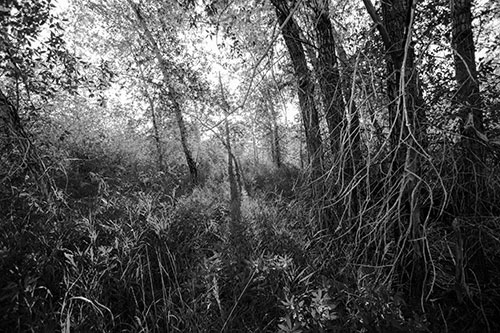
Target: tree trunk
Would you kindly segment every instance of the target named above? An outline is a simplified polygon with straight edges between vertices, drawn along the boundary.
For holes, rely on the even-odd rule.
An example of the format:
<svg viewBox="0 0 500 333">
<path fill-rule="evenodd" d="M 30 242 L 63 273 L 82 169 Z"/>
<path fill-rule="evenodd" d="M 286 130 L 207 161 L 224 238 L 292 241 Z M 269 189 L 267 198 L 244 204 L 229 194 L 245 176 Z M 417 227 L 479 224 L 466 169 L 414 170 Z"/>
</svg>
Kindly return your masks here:
<svg viewBox="0 0 500 333">
<path fill-rule="evenodd" d="M 394 129 L 391 133 L 392 148 L 395 152 L 392 167 L 396 180 L 402 176 L 400 204 L 403 209 L 401 220 L 395 229 L 402 251 L 412 251 L 411 255 L 401 262 L 402 278 L 408 282 L 408 298 L 416 303 L 422 296 L 423 287 L 425 276 L 425 268 L 421 228 L 420 199 L 419 195 L 420 183 L 420 154 L 418 148 L 422 140 L 422 135 L 420 126 L 421 122 L 417 113 L 422 111 L 422 101 L 417 81 L 418 74 L 414 65 L 414 50 L 411 44 L 411 34 L 414 15 L 413 0 L 390 0 L 382 3 L 382 10 L 384 22 L 390 38 L 391 44 L 386 50 L 390 57 L 388 61 L 389 74 L 388 87 L 388 95 L 390 99 L 391 122 Z"/>
<path fill-rule="evenodd" d="M 319 1 L 314 9 L 316 25 L 315 27 L 318 51 L 318 62 L 316 65 L 320 88 L 324 107 L 324 111 L 329 131 L 331 149 L 334 156 L 339 153 L 345 108 L 342 92 L 340 76 L 336 54 L 335 39 L 334 40 L 333 30 L 329 15 L 329 10 L 328 1 Z"/>
<path fill-rule="evenodd" d="M 241 195 L 242 191 L 241 174 L 237 160 L 232 151 L 229 122 L 230 111 L 231 109 L 226 97 L 221 78 L 219 74 L 219 82 L 222 100 L 222 105 L 225 117 L 225 140 L 224 144 L 226 147 L 228 154 L 228 178 L 230 186 L 230 210 L 231 222 L 230 227 L 231 241 L 233 244 L 235 249 L 243 249 L 242 244 L 244 244 L 244 226 L 241 222 Z"/>
<path fill-rule="evenodd" d="M 354 98 L 355 85 L 354 84 L 356 75 L 355 70 L 357 63 L 353 64 L 348 58 L 347 54 L 336 32 L 332 27 L 333 36 L 336 41 L 336 50 L 340 66 L 340 73 L 341 87 L 347 108 L 345 119 L 347 125 L 345 130 L 348 140 L 346 140 L 348 149 L 344 163 L 345 174 L 350 178 L 351 184 L 355 184 L 358 171 L 362 165 L 363 157 L 361 147 L 361 132 L 359 115 Z M 361 200 L 357 186 L 352 185 L 350 190 L 344 201 L 346 207 L 350 207 L 349 218 L 358 215 L 361 205 Z"/>
<path fill-rule="evenodd" d="M 394 236 L 401 258 L 396 264 L 402 281 L 408 286 L 407 295 L 410 301 L 417 302 L 422 296 L 423 288 L 425 281 L 425 265 L 421 216 L 420 211 L 421 200 L 420 195 L 421 180 L 420 159 L 423 136 L 421 127 L 423 115 L 423 103 L 420 93 L 417 79 L 418 75 L 414 63 L 414 50 L 412 46 L 412 28 L 415 13 L 414 2 L 410 0 L 389 0 L 382 2 L 383 23 L 379 18 L 370 0 L 363 0 L 369 13 L 377 25 L 383 40 L 387 55 L 387 65 L 388 71 L 387 92 L 389 100 L 388 106 L 390 123 L 390 153 L 388 159 L 390 176 L 385 180 L 389 183 L 387 188 L 396 189 L 386 194 L 389 198 L 387 207 L 397 207 L 397 221 L 392 221 Z"/>
<path fill-rule="evenodd" d="M 281 26 L 283 37 L 291 58 L 298 85 L 298 94 L 299 102 L 306 138 L 307 149 L 311 160 L 313 178 L 319 177 L 323 171 L 323 158 L 322 143 L 319 118 L 314 99 L 314 86 L 308 66 L 303 46 L 300 37 L 300 28 L 296 23 L 285 1 L 271 0 L 275 8 L 278 20 Z"/>
<path fill-rule="evenodd" d="M 150 108 L 152 123 L 153 124 L 154 138 L 158 156 L 158 166 L 159 170 L 162 170 L 163 166 L 163 153 L 161 147 L 161 143 L 159 130 L 157 120 L 155 108 L 153 99 L 149 93 L 146 87 L 143 87 L 143 91 L 144 95 L 148 101 Z"/>
<path fill-rule="evenodd" d="M 315 68 L 318 78 L 329 133 L 332 156 L 340 162 L 341 174 L 340 180 L 342 188 L 350 185 L 356 173 L 356 166 L 360 161 L 361 154 L 359 144 L 359 119 L 355 111 L 355 104 L 351 97 L 351 92 L 349 88 L 349 79 L 341 77 L 337 52 L 337 43 L 329 14 L 329 1 L 323 1 L 314 2 L 313 8 L 316 24 L 315 28 L 318 51 L 318 56 Z M 359 214 L 358 192 L 356 186 L 351 186 L 343 201 L 349 218 Z M 346 101 L 349 107 L 346 114 Z"/>
<path fill-rule="evenodd" d="M 266 107 L 267 111 L 271 124 L 270 132 L 271 140 L 271 156 L 273 162 L 277 168 L 281 168 L 282 164 L 281 149 L 280 137 L 278 121 L 278 114 L 276 110 L 271 96 L 268 91 L 262 91 L 262 94 L 266 102 Z"/>
<path fill-rule="evenodd" d="M 253 162 L 254 166 L 256 166 L 260 163 L 259 162 L 257 147 L 256 127 L 255 121 L 256 122 L 255 118 L 253 119 L 252 120 L 252 139 L 253 157 Z"/>
<path fill-rule="evenodd" d="M 188 143 L 187 136 L 187 132 L 181 108 L 178 99 L 179 97 L 171 83 L 170 84 L 171 76 L 166 61 L 161 54 L 161 52 L 155 40 L 141 14 L 139 7 L 130 0 L 127 1 L 133 10 L 146 38 L 153 50 L 163 76 L 164 83 L 168 91 L 168 96 L 172 104 L 180 134 L 181 143 L 191 177 L 191 181 L 194 185 L 198 183 L 198 172 L 196 163 L 192 156 Z"/>
<path fill-rule="evenodd" d="M 172 103 L 178 126 L 180 134 L 181 143 L 186 160 L 189 170 L 191 177 L 192 183 L 196 185 L 198 182 L 198 172 L 196 163 L 192 156 L 187 139 L 187 131 L 183 117 L 180 105 L 177 99 L 179 97 L 170 92 L 169 94 L 169 98 Z"/>
<path fill-rule="evenodd" d="M 480 207 L 479 199 L 481 196 L 480 191 L 484 182 L 482 175 L 482 167 L 484 162 L 485 149 L 477 135 L 484 131 L 482 105 L 479 87 L 478 76 L 475 60 L 475 49 L 472 30 L 471 0 L 451 0 L 452 34 L 452 47 L 454 51 L 455 75 L 458 90 L 454 102 L 459 106 L 459 116 L 461 120 L 460 129 L 461 135 L 459 158 L 457 162 L 459 171 L 457 189 L 454 194 L 454 204 L 459 215 L 476 215 L 481 213 L 483 207 Z"/>
<path fill-rule="evenodd" d="M 352 64 L 349 60 L 346 52 L 338 37 L 338 35 L 332 27 L 333 36 L 336 41 L 336 50 L 341 66 L 340 76 L 341 80 L 340 84 L 347 107 L 347 118 L 349 125 L 349 139 L 352 157 L 353 167 L 360 163 L 362 158 L 361 148 L 359 115 L 353 94 L 355 88 L 354 83 L 356 74 L 353 69 L 356 64 Z"/>
<path fill-rule="evenodd" d="M 277 117 L 273 106 L 270 111 L 271 111 L 272 117 L 272 129 L 273 151 L 273 159 L 275 164 L 277 168 L 281 168 L 282 166 L 282 160 L 281 147 L 280 138 L 279 127 L 277 121 Z"/>
<path fill-rule="evenodd" d="M 225 126 L 226 132 L 226 145 L 228 152 L 228 175 L 230 186 L 230 211 L 232 222 L 233 230 L 231 232 L 235 239 L 239 239 L 240 235 L 241 211 L 241 200 L 238 182 L 238 174 L 237 170 L 235 172 L 235 168 L 237 169 L 237 165 L 233 161 L 233 156 L 231 146 L 229 123 L 228 119 L 226 114 Z"/>
</svg>

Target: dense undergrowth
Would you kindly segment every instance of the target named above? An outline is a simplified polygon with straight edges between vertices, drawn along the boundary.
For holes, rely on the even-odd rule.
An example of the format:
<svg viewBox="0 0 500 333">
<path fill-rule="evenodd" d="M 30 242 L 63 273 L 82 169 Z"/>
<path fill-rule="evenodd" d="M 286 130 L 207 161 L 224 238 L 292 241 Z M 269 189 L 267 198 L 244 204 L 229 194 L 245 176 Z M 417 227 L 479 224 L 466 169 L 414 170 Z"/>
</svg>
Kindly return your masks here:
<svg viewBox="0 0 500 333">
<path fill-rule="evenodd" d="M 41 195 L 29 177 L 10 177 L 11 182 L 2 186 L 0 238 L 0 331 L 11 332 L 211 332 L 419 332 L 497 330 L 498 294 L 498 221 L 478 224 L 467 220 L 462 224 L 466 263 L 456 265 L 457 239 L 451 226 L 436 224 L 428 227 L 429 257 L 432 262 L 429 294 L 424 300 L 410 304 L 396 284 L 383 278 L 391 267 L 362 266 L 358 258 L 360 245 L 352 237 L 332 234 L 318 228 L 302 175 L 293 167 L 247 169 L 242 208 L 244 230 L 238 239 L 230 239 L 229 190 L 223 178 L 205 177 L 200 185 L 192 187 L 183 172 L 160 172 L 144 167 L 123 167 L 116 159 L 80 156 L 71 160 L 66 168 L 53 168 L 54 195 L 48 199 Z M 456 284 L 456 266 L 465 269 L 463 283 Z M 464 287 L 459 303 L 456 296 L 458 287 Z"/>
</svg>

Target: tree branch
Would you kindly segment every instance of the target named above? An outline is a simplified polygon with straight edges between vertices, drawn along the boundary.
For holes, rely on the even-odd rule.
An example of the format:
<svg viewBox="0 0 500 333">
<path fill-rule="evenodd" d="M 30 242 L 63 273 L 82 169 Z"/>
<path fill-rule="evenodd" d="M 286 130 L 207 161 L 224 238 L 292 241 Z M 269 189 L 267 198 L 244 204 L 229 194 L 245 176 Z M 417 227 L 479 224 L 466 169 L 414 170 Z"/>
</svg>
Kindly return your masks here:
<svg viewBox="0 0 500 333">
<path fill-rule="evenodd" d="M 381 35 L 384 45 L 386 48 L 386 50 L 390 50 L 392 46 L 392 44 L 389 35 L 382 21 L 376 12 L 376 10 L 374 6 L 371 1 L 372 0 L 363 0 L 363 2 L 366 8 L 368 13 L 374 22 L 378 30 Z"/>
</svg>

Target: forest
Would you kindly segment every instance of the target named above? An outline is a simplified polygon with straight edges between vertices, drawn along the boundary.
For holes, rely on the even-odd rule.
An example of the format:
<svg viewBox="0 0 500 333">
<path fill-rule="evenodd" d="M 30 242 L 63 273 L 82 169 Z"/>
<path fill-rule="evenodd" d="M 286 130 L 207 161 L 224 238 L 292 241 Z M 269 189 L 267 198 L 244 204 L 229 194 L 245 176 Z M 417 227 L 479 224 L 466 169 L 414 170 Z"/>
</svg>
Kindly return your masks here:
<svg viewBox="0 0 500 333">
<path fill-rule="evenodd" d="M 486 0 L 0 0 L 0 332 L 500 332 L 500 1 Z"/>
</svg>

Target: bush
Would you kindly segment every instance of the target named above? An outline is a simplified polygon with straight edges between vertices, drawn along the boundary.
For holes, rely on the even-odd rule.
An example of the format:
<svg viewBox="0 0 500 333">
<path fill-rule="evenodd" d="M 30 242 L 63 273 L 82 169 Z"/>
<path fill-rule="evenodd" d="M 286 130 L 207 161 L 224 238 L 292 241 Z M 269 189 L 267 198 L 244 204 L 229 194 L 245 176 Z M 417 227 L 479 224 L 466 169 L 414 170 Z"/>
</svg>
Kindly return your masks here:
<svg viewBox="0 0 500 333">
<path fill-rule="evenodd" d="M 247 165 L 243 166 L 243 173 L 245 189 L 249 195 L 258 194 L 262 194 L 270 197 L 283 197 L 289 199 L 296 198 L 295 188 L 302 180 L 302 176 L 300 172 L 296 167 L 289 165 L 284 165 L 280 168 L 263 164 L 256 166 Z"/>
</svg>

